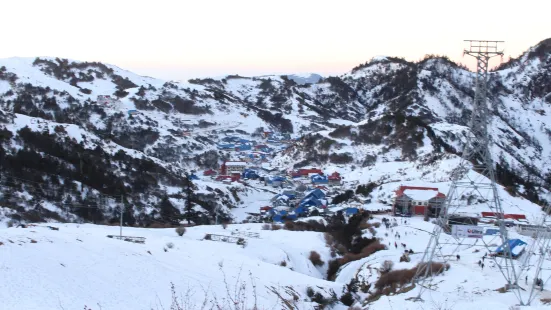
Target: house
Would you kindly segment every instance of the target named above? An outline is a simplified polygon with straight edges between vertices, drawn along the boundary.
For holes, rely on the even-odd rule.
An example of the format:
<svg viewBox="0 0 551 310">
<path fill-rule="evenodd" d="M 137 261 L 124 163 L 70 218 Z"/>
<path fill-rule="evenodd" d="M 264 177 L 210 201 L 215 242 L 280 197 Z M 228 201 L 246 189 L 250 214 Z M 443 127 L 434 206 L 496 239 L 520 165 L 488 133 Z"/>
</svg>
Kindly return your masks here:
<svg viewBox="0 0 551 310">
<path fill-rule="evenodd" d="M 350 207 L 345 209 L 345 213 L 348 217 L 349 216 L 359 213 L 359 209 L 355 207 Z"/>
<path fill-rule="evenodd" d="M 295 199 L 297 198 L 298 194 L 296 191 L 292 190 L 284 190 L 282 193 L 282 194 L 287 196 L 291 199 Z"/>
<path fill-rule="evenodd" d="M 478 226 L 478 218 L 476 217 L 460 215 L 451 215 L 448 220 L 448 225 L 463 225 Z"/>
<path fill-rule="evenodd" d="M 319 184 L 328 184 L 328 177 L 323 175 L 315 174 L 310 177 L 311 181 L 314 185 Z"/>
<path fill-rule="evenodd" d="M 483 211 L 485 212 L 481 212 L 481 216 L 484 218 L 498 219 L 502 219 L 503 218 L 503 214 L 495 212 L 491 212 Z"/>
<path fill-rule="evenodd" d="M 263 214 L 270 212 L 272 209 L 273 208 L 269 206 L 265 206 L 260 208 L 260 213 Z"/>
<path fill-rule="evenodd" d="M 400 186 L 398 190 L 395 191 L 396 195 L 394 200 L 393 209 L 393 213 L 396 215 L 401 214 L 405 215 L 410 214 L 438 216 L 439 213 L 445 202 L 446 196 L 438 191 L 438 188 L 407 186 Z"/>
<path fill-rule="evenodd" d="M 245 169 L 247 165 L 247 163 L 242 161 L 227 161 L 222 164 L 221 169 L 221 174 L 224 175 L 235 175 L 233 174 L 241 175 Z"/>
<path fill-rule="evenodd" d="M 307 199 L 308 198 L 313 197 L 317 199 L 324 199 L 325 197 L 325 193 L 321 190 L 316 188 L 308 193 L 307 193 L 303 199 Z"/>
<path fill-rule="evenodd" d="M 290 206 L 290 200 L 288 196 L 284 195 L 278 195 L 272 198 L 272 206 L 275 210 L 276 208 L 281 209 L 281 208 L 288 209 Z"/>
<path fill-rule="evenodd" d="M 219 181 L 227 182 L 225 181 L 234 182 L 239 181 L 240 178 L 238 174 L 237 176 L 235 175 L 230 176 L 226 175 L 220 175 L 214 180 Z"/>
<path fill-rule="evenodd" d="M 217 172 L 216 171 L 212 169 L 207 169 L 209 170 L 205 170 L 203 173 L 204 176 L 213 176 L 217 174 Z"/>
<path fill-rule="evenodd" d="M 229 137 L 225 137 L 221 140 L 224 142 L 228 142 L 229 143 L 234 142 L 232 143 L 239 142 L 240 140 L 240 138 L 233 136 L 227 136 Z"/>
<path fill-rule="evenodd" d="M 523 214 L 504 214 L 504 219 L 511 219 L 519 221 L 520 220 L 527 220 L 526 216 Z"/>
<path fill-rule="evenodd" d="M 259 176 L 256 171 L 249 169 L 245 169 L 242 174 L 242 177 L 245 179 L 255 179 L 259 178 Z"/>
<path fill-rule="evenodd" d="M 524 214 L 503 214 L 495 212 L 483 211 L 485 212 L 481 212 L 481 216 L 484 218 L 497 219 L 508 219 L 520 221 L 522 220 L 524 221 L 528 220 Z"/>
<path fill-rule="evenodd" d="M 235 145 L 233 144 L 218 144 L 217 147 L 218 149 L 227 150 L 233 150 L 235 149 Z"/>
<path fill-rule="evenodd" d="M 304 169 L 300 169 L 297 171 L 300 176 L 306 177 L 310 174 L 312 173 L 319 174 L 323 174 L 323 172 L 321 169 L 313 168 L 302 168 Z"/>
<path fill-rule="evenodd" d="M 517 225 L 517 232 L 522 235 L 527 236 L 534 237 L 541 236 L 539 237 L 550 238 L 551 236 L 551 228 L 547 226 L 537 225 L 533 225 L 519 224 L 521 225 Z"/>
<path fill-rule="evenodd" d="M 281 187 L 287 181 L 285 177 L 281 176 L 270 176 L 265 178 L 265 185 L 270 185 L 274 187 Z"/>
<path fill-rule="evenodd" d="M 342 178 L 338 172 L 333 172 L 328 178 L 328 184 L 332 186 L 337 186 L 341 185 L 341 182 Z"/>
<path fill-rule="evenodd" d="M 109 105 L 118 102 L 118 99 L 115 98 L 110 96 L 111 95 L 98 95 L 97 98 L 97 103 L 103 105 Z"/>
<path fill-rule="evenodd" d="M 327 204 L 324 204 L 325 201 L 312 197 L 308 197 L 310 198 L 306 198 L 301 201 L 298 207 L 307 208 L 313 207 L 317 207 L 321 208 Z"/>
<path fill-rule="evenodd" d="M 252 149 L 252 146 L 247 144 L 241 144 L 237 146 L 233 149 L 236 151 L 247 151 Z"/>
<path fill-rule="evenodd" d="M 314 188 L 319 189 L 325 192 L 325 193 L 329 192 L 329 190 L 326 186 L 320 185 L 319 185 Z"/>
</svg>

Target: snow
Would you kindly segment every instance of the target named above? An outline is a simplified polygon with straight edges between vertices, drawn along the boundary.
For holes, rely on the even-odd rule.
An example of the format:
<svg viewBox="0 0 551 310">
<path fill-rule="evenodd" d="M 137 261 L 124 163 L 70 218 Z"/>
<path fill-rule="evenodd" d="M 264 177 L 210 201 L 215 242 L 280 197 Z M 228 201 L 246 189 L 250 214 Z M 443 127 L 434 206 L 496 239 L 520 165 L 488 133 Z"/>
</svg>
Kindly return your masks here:
<svg viewBox="0 0 551 310">
<path fill-rule="evenodd" d="M 179 237 L 172 229 L 153 229 L 123 228 L 123 235 L 146 237 L 146 244 L 138 244 L 107 238 L 107 234 L 118 235 L 119 227 L 67 224 L 48 224 L 59 227 L 59 231 L 51 230 L 43 225 L 27 228 L 0 228 L 0 242 L 4 243 L 1 247 L 0 264 L 4 281 L 0 281 L 0 297 L 3 309 L 82 309 L 85 305 L 94 309 L 157 309 L 159 304 L 170 307 L 170 286 L 173 282 L 178 294 L 184 295 L 189 287 L 196 293 L 191 296 L 192 302 L 201 303 L 204 296 L 202 289 L 209 290 L 211 296 L 225 297 L 224 273 L 231 290 L 243 280 L 247 286 L 246 295 L 249 303 L 253 303 L 253 280 L 256 288 L 259 305 L 273 305 L 278 301 L 275 296 L 267 292 L 267 285 L 279 288 L 289 285 L 304 297 L 306 286 L 318 286 L 337 291 L 341 288 L 340 284 L 322 280 L 323 269 L 317 269 L 308 259 L 309 251 L 316 250 L 325 261 L 330 255 L 321 233 L 278 231 L 262 231 L 261 224 L 231 225 L 225 230 L 219 226 L 204 226 L 189 228 L 183 237 Z M 205 233 L 228 235 L 235 230 L 260 233 L 260 239 L 247 238 L 248 245 L 244 248 L 234 244 L 203 240 Z M 164 251 L 168 243 L 173 243 L 173 247 Z M 287 267 L 280 266 L 281 261 L 287 261 Z M 37 241 L 30 244 L 30 239 Z"/>
<path fill-rule="evenodd" d="M 245 162 L 226 162 L 226 164 L 225 162 L 226 166 L 245 166 L 248 164 Z"/>
<path fill-rule="evenodd" d="M 8 81 L 0 80 L 0 94 L 2 94 L 8 92 L 10 89 L 11 91 L 11 86 Z"/>
<path fill-rule="evenodd" d="M 372 58 L 372 62 L 385 61 L 389 59 L 385 56 L 378 55 L 380 56 L 376 56 Z"/>
<path fill-rule="evenodd" d="M 438 191 L 430 190 L 420 190 L 408 189 L 404 191 L 405 196 L 406 195 L 412 199 L 418 201 L 427 201 L 430 199 L 435 197 L 438 193 Z"/>
</svg>

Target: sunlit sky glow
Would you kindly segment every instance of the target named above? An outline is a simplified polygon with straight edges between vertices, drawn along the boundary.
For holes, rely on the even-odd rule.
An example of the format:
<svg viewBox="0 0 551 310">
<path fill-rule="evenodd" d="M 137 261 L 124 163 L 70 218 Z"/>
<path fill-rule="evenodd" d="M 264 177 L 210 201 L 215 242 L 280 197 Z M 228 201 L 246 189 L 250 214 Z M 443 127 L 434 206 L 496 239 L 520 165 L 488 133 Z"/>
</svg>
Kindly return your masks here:
<svg viewBox="0 0 551 310">
<path fill-rule="evenodd" d="M 472 66 L 471 60 L 462 56 L 465 39 L 505 40 L 505 55 L 515 57 L 528 48 L 551 36 L 551 0 L 513 1 L 465 0 L 460 2 L 428 0 L 406 1 L 379 1 L 243 0 L 157 0 L 153 1 L 123 0 L 70 1 L 66 0 L 11 0 L 2 2 L 0 58 L 13 57 L 55 56 L 72 59 L 110 63 L 140 74 L 166 79 L 182 79 L 229 74 L 251 75 L 314 72 L 324 75 L 341 74 L 377 55 L 399 56 L 411 60 L 420 60 L 426 53 L 448 55 L 451 59 Z"/>
</svg>

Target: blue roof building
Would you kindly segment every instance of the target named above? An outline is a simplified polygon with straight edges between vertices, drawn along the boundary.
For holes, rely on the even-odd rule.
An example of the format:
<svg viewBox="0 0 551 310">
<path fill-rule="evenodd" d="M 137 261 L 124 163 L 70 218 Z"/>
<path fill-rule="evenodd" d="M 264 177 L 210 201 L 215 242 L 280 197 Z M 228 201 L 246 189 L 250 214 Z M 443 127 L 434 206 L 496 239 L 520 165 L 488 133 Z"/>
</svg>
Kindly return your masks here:
<svg viewBox="0 0 551 310">
<path fill-rule="evenodd" d="M 242 145 L 239 145 L 235 147 L 236 151 L 247 151 L 252 149 L 252 146 L 250 145 L 244 144 L 240 144 Z"/>
<path fill-rule="evenodd" d="M 328 177 L 324 175 L 314 175 L 310 177 L 312 178 L 311 179 L 312 183 L 317 184 L 328 184 Z"/>
<path fill-rule="evenodd" d="M 345 212 L 346 215 L 353 215 L 359 213 L 359 209 L 354 207 L 350 207 L 346 209 Z"/>
<path fill-rule="evenodd" d="M 220 149 L 234 149 L 235 147 L 235 145 L 233 144 L 219 144 L 216 146 Z"/>
<path fill-rule="evenodd" d="M 303 200 L 307 199 L 308 198 L 313 197 L 319 199 L 324 199 L 325 197 L 325 193 L 321 190 L 317 188 L 306 194 Z"/>
</svg>

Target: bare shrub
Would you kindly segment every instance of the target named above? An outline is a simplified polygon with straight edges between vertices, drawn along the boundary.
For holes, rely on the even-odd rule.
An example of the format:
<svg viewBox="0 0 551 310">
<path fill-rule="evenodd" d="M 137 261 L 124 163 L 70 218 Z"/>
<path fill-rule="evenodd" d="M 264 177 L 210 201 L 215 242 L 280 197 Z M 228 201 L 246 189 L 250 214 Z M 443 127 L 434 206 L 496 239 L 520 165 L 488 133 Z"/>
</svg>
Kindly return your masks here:
<svg viewBox="0 0 551 310">
<path fill-rule="evenodd" d="M 166 247 L 170 249 L 174 248 L 174 243 L 170 242 L 169 241 L 166 245 Z"/>
<path fill-rule="evenodd" d="M 289 221 L 285 222 L 284 229 L 292 231 L 305 231 L 326 232 L 327 230 L 327 226 L 326 228 L 325 224 L 321 221 L 310 220 L 305 222 L 299 221 L 295 222 Z"/>
<path fill-rule="evenodd" d="M 211 234 L 206 234 L 204 238 L 204 240 L 212 240 Z"/>
<path fill-rule="evenodd" d="M 295 231 L 295 223 L 291 221 L 286 221 L 288 222 L 285 222 L 283 227 L 285 230 L 294 231 Z"/>
<path fill-rule="evenodd" d="M 378 241 L 375 241 L 363 248 L 360 253 L 356 254 L 352 253 L 348 253 L 343 256 L 340 261 L 341 266 L 353 261 L 359 260 L 363 258 L 367 257 L 378 251 L 387 249 L 386 248 L 386 246 L 382 244 Z"/>
<path fill-rule="evenodd" d="M 368 222 L 369 218 L 364 218 L 358 227 L 362 230 L 368 229 L 372 235 L 373 236 L 377 235 L 376 234 L 376 230 L 373 228 L 375 227 L 379 227 L 380 225 L 380 223 L 378 222 L 373 224 Z"/>
<path fill-rule="evenodd" d="M 378 251 L 387 249 L 387 247 L 379 242 L 380 241 L 375 241 L 362 249 L 361 254 L 365 255 L 364 257 L 370 256 L 372 254 Z"/>
<path fill-rule="evenodd" d="M 313 297 L 315 293 L 312 287 L 307 287 L 306 292 L 307 296 L 311 298 Z"/>
<path fill-rule="evenodd" d="M 169 228 L 173 226 L 167 223 L 154 222 L 149 225 L 149 228 Z M 119 224 L 117 223 L 113 226 L 118 226 Z"/>
<path fill-rule="evenodd" d="M 268 223 L 264 224 L 263 224 L 261 228 L 263 230 L 271 230 L 271 228 L 270 224 L 266 224 Z"/>
<path fill-rule="evenodd" d="M 375 288 L 380 291 L 382 291 L 387 287 L 394 287 L 398 285 L 402 286 L 403 285 L 411 282 L 415 276 L 416 270 L 415 268 L 411 269 L 403 269 L 391 271 L 387 272 L 389 273 L 382 274 L 375 284 Z"/>
<path fill-rule="evenodd" d="M 271 230 L 276 231 L 282 229 L 282 226 L 281 225 L 273 224 L 271 226 Z"/>
<path fill-rule="evenodd" d="M 373 223 L 373 225 L 375 228 L 379 228 L 381 225 L 381 223 L 379 222 L 375 222 L 377 223 Z"/>
<path fill-rule="evenodd" d="M 393 267 L 394 263 L 390 260 L 385 260 L 382 264 L 381 269 L 381 273 L 386 273 L 391 271 Z"/>
<path fill-rule="evenodd" d="M 335 260 L 331 260 L 328 262 L 327 279 L 331 281 L 334 281 L 339 270 L 341 266 L 340 259 L 333 259 Z"/>
<path fill-rule="evenodd" d="M 10 228 L 14 226 L 15 224 L 16 223 L 12 220 L 9 220 L 6 224 L 8 228 Z"/>
<path fill-rule="evenodd" d="M 444 272 L 445 271 L 449 270 L 450 266 L 448 263 L 431 262 L 430 267 L 428 263 L 421 263 L 416 266 L 416 269 L 420 269 L 420 274 L 423 275 L 427 274 L 427 276 L 431 276 L 438 275 Z M 428 273 L 427 272 L 428 267 L 430 269 Z"/>
<path fill-rule="evenodd" d="M 324 264 L 324 263 L 321 259 L 321 257 L 319 253 L 315 251 L 311 251 L 309 256 L 309 260 L 311 261 L 313 265 L 318 266 L 323 266 Z"/>
<path fill-rule="evenodd" d="M 367 218 L 363 219 L 359 226 L 360 229 L 363 230 L 371 228 L 373 225 L 370 223 L 369 223 Z"/>
<path fill-rule="evenodd" d="M 284 260 L 282 261 L 281 261 L 279 265 L 283 267 L 286 267 L 287 266 L 287 262 Z"/>
<path fill-rule="evenodd" d="M 424 276 L 426 271 L 428 267 L 428 263 L 422 263 L 411 269 L 402 269 L 398 270 L 390 271 L 381 275 L 377 282 L 375 283 L 375 287 L 381 294 L 389 295 L 385 291 L 394 292 L 396 287 L 404 285 L 411 282 L 414 278 L 419 268 L 420 274 Z M 450 264 L 434 262 L 430 266 L 430 271 L 428 275 L 429 276 L 437 275 L 450 268 Z"/>
<path fill-rule="evenodd" d="M 221 225 L 223 229 L 227 229 L 228 225 L 228 223 L 227 222 L 223 222 Z"/>
<path fill-rule="evenodd" d="M 347 292 L 341 296 L 340 299 L 341 303 L 347 306 L 351 306 L 355 301 L 355 300 L 351 292 Z"/>
<path fill-rule="evenodd" d="M 178 226 L 180 227 L 175 228 L 176 233 L 180 236 L 183 236 L 185 234 L 186 230 L 186 228 L 182 226 Z"/>
</svg>

